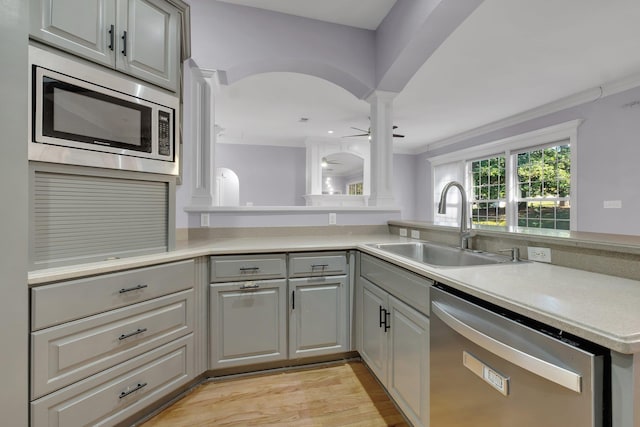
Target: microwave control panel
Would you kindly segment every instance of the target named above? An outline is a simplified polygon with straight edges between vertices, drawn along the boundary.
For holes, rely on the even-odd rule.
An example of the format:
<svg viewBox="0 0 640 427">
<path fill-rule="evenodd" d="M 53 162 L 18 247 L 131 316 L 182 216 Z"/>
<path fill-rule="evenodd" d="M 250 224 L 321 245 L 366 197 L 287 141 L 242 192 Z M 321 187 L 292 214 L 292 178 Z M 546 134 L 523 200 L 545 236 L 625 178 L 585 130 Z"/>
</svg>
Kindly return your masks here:
<svg viewBox="0 0 640 427">
<path fill-rule="evenodd" d="M 170 130 L 170 113 L 163 111 L 158 111 L 158 152 L 160 155 L 169 156 L 171 155 L 171 150 L 170 143 L 171 145 Z"/>
</svg>

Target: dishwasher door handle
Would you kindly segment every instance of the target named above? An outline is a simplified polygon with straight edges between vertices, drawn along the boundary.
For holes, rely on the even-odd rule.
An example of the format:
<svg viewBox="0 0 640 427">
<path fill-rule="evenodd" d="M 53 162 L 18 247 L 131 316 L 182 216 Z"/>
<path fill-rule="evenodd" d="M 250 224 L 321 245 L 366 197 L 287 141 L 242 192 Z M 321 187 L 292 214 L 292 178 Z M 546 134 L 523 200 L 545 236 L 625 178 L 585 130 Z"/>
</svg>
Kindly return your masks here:
<svg viewBox="0 0 640 427">
<path fill-rule="evenodd" d="M 519 367 L 548 380 L 581 394 L 582 377 L 574 372 L 553 364 L 521 351 L 491 337 L 477 330 L 463 322 L 448 312 L 442 305 L 437 302 L 432 302 L 432 312 L 448 326 L 459 334 L 486 350 Z"/>
</svg>

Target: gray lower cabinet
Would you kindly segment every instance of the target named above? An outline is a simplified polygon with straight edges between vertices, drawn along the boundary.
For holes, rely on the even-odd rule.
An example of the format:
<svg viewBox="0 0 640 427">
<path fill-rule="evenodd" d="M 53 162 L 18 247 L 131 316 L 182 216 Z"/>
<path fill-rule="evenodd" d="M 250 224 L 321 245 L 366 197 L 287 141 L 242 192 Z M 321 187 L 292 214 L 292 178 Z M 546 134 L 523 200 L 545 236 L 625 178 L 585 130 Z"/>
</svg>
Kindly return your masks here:
<svg viewBox="0 0 640 427">
<path fill-rule="evenodd" d="M 196 314 L 195 293 L 195 264 L 193 259 L 171 263 L 40 286 L 31 289 L 31 408 L 31 425 L 35 427 L 54 426 L 111 426 L 132 416 L 195 378 L 194 326 Z"/>
<path fill-rule="evenodd" d="M 80 426 L 112 426 L 128 418 L 173 390 L 187 383 L 194 378 L 193 365 L 193 335 L 191 334 L 156 349 L 46 396 L 31 403 L 31 426 L 71 427 Z"/>
<path fill-rule="evenodd" d="M 346 251 L 281 254 L 226 255 L 211 257 L 210 314 L 210 369 L 218 369 L 341 353 L 350 351 L 349 291 L 350 287 Z"/>
<path fill-rule="evenodd" d="M 290 309 L 289 324 L 289 358 L 296 358 L 332 354 L 348 351 L 348 275 L 336 276 L 294 279 L 289 280 Z"/>
<path fill-rule="evenodd" d="M 356 297 L 357 325 L 357 348 L 362 358 L 412 424 L 425 427 L 429 425 L 429 319 L 425 311 L 420 311 L 408 304 L 421 307 L 427 306 L 428 290 L 431 282 L 418 276 L 363 254 L 361 258 L 361 274 L 357 281 Z M 389 291 L 396 290 L 401 294 L 417 295 L 417 300 L 401 300 Z M 377 280 L 375 284 L 364 276 Z"/>
<path fill-rule="evenodd" d="M 42 42 L 171 90 L 177 92 L 180 73 L 180 35 L 181 17 L 178 9 L 165 0 L 30 0 L 30 36 Z"/>
<path fill-rule="evenodd" d="M 285 279 L 223 283 L 210 284 L 210 319 L 211 323 L 210 358 L 210 369 L 216 369 L 287 359 L 287 321 L 286 317 L 287 307 L 287 288 Z"/>
</svg>

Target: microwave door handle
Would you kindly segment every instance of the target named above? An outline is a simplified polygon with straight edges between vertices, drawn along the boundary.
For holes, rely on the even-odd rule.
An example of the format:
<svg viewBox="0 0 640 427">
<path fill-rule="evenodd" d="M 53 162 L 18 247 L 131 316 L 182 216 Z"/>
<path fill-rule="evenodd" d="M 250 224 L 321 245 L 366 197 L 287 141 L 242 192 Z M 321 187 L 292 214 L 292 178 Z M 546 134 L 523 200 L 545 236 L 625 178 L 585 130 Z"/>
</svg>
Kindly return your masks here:
<svg viewBox="0 0 640 427">
<path fill-rule="evenodd" d="M 543 360 L 514 348 L 479 331 L 468 325 L 446 311 L 445 307 L 437 302 L 432 301 L 432 313 L 442 320 L 449 327 L 461 335 L 477 345 L 511 363 L 539 376 L 578 393 L 581 393 L 581 376 L 571 371 Z"/>
</svg>

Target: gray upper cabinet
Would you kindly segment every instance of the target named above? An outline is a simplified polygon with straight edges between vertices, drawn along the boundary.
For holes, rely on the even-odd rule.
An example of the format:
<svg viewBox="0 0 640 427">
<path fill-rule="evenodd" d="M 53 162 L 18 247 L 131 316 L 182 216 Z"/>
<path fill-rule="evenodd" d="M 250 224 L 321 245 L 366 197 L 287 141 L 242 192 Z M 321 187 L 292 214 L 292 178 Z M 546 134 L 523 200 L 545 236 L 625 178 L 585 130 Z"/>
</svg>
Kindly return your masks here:
<svg viewBox="0 0 640 427">
<path fill-rule="evenodd" d="M 180 35 L 181 15 L 178 9 L 164 0 L 31 0 L 30 21 L 30 34 L 32 38 L 106 66 L 111 67 L 133 76 L 173 91 L 178 89 L 180 66 Z"/>
<path fill-rule="evenodd" d="M 179 63 L 180 14 L 176 8 L 162 0 L 119 0 L 117 9 L 119 42 L 123 42 L 117 53 L 119 60 L 116 61 L 116 68 L 124 72 L 155 84 L 175 91 L 178 87 Z"/>
<path fill-rule="evenodd" d="M 71 52 L 95 62 L 109 66 L 115 66 L 116 55 L 115 46 L 111 44 L 111 37 L 116 38 L 115 28 L 116 0 L 31 0 L 30 7 L 30 33 L 31 37 L 64 50 Z M 114 25 L 113 31 L 110 25 Z"/>
</svg>

